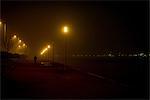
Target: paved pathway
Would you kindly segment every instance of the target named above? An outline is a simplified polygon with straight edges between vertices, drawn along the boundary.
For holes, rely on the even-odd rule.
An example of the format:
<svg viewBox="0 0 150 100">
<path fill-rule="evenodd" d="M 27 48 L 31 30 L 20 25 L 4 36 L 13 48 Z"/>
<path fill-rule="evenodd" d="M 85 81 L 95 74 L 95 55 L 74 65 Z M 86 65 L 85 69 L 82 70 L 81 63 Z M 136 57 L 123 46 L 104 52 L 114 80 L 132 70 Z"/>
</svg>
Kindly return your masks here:
<svg viewBox="0 0 150 100">
<path fill-rule="evenodd" d="M 110 98 L 114 97 L 115 98 L 121 97 L 126 97 L 127 95 L 127 91 L 128 87 L 125 87 L 115 83 L 102 79 L 91 76 L 74 70 L 66 70 L 65 72 L 52 67 L 46 67 L 38 65 L 30 64 L 26 63 L 28 64 L 17 64 L 7 71 L 7 80 L 5 80 L 5 84 L 3 88 L 4 88 L 5 92 L 4 93 L 5 97 L 14 98 L 104 98 L 102 97 Z"/>
</svg>

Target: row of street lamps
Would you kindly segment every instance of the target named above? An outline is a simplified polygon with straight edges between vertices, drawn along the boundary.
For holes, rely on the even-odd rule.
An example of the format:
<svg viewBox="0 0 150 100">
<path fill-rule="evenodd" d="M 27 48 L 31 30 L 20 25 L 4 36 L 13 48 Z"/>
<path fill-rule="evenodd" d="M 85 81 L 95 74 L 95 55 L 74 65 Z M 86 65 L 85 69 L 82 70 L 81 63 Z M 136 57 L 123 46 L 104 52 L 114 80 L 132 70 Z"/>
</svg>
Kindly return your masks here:
<svg viewBox="0 0 150 100">
<path fill-rule="evenodd" d="M 7 47 L 8 37 L 5 35 L 7 35 L 6 32 L 6 23 L 1 21 L 0 22 L 0 26 L 3 26 L 3 32 L 4 38 L 3 36 L 4 40 L 4 44 L 5 46 L 4 47 L 8 53 L 8 45 Z M 65 44 L 65 47 L 64 50 L 65 48 L 64 53 L 64 64 L 67 65 L 67 38 L 65 35 L 64 40 Z M 21 45 L 20 45 L 22 42 L 23 41 L 18 38 L 18 43 L 17 48 L 19 49 L 27 47 L 25 43 L 24 43 Z M 64 26 L 63 28 L 63 32 L 66 36 L 67 33 L 68 35 L 69 30 L 68 26 Z M 48 51 L 49 48 L 50 50 L 50 45 L 48 45 L 41 53 L 42 56 L 46 51 Z M 53 47 L 52 46 L 53 49 L 53 63 L 54 61 L 54 42 L 52 43 Z M 17 37 L 15 34 L 12 38 L 12 40 L 16 40 L 17 38 Z"/>
<path fill-rule="evenodd" d="M 64 66 L 68 65 L 67 64 L 67 38 L 65 35 L 64 40 L 65 44 L 64 53 Z M 48 53 L 48 60 L 49 58 L 49 51 L 51 50 L 49 50 L 51 47 L 49 44 L 47 47 L 42 50 L 40 54 L 41 56 L 45 54 L 46 53 Z M 65 26 L 62 28 L 63 34 L 67 35 L 69 31 L 69 30 L 68 26 Z M 54 42 L 52 42 L 52 58 L 53 64 L 54 62 Z"/>
<path fill-rule="evenodd" d="M 9 51 L 13 53 L 23 54 L 26 49 L 27 49 L 27 45 L 20 39 L 18 39 L 20 38 L 15 35 L 13 35 L 11 39 L 12 47 L 13 48 Z M 22 51 L 22 52 L 21 53 L 21 51 Z"/>
<path fill-rule="evenodd" d="M 40 54 L 43 55 L 49 48 L 50 50 L 50 45 L 47 46 L 47 47 L 42 50 Z"/>
<path fill-rule="evenodd" d="M 10 34 L 7 34 L 7 29 L 6 22 L 4 21 L 0 21 L 0 25 L 1 35 L 0 33 L 1 37 L 1 47 L 2 51 L 14 53 L 18 53 L 21 54 L 20 50 L 21 50 L 25 49 L 24 50 L 28 47 L 27 46 L 21 39 L 18 39 L 20 38 L 15 35 L 11 36 Z"/>
</svg>

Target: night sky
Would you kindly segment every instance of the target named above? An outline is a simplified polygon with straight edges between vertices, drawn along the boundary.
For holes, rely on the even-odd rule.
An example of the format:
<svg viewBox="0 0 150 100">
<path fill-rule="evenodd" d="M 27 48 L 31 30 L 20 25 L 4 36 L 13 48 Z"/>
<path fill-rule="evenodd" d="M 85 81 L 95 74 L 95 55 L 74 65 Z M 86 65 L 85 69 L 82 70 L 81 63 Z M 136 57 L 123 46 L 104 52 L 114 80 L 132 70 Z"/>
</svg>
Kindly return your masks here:
<svg viewBox="0 0 150 100">
<path fill-rule="evenodd" d="M 15 1 L 17 2 L 7 2 L 2 2 L 2 10 L 1 14 L 3 20 L 6 20 L 7 24 L 7 33 L 17 33 L 27 44 L 32 54 L 35 55 L 39 54 L 41 49 L 49 42 L 54 41 L 55 43 L 57 52 L 61 52 L 63 48 L 63 44 L 64 36 L 62 33 L 61 29 L 64 25 L 68 25 L 70 27 L 70 31 L 67 37 L 69 42 L 70 49 L 73 52 L 77 50 L 77 49 L 82 50 L 90 49 L 109 48 L 139 48 L 144 49 L 148 48 L 148 37 L 149 39 L 148 26 L 149 19 L 148 10 L 148 2 L 136 1 L 138 2 L 115 2 L 117 1 L 109 2 L 91 2 L 88 1 L 86 2 L 45 2 L 40 1 L 36 2 L 23 2 Z"/>
</svg>

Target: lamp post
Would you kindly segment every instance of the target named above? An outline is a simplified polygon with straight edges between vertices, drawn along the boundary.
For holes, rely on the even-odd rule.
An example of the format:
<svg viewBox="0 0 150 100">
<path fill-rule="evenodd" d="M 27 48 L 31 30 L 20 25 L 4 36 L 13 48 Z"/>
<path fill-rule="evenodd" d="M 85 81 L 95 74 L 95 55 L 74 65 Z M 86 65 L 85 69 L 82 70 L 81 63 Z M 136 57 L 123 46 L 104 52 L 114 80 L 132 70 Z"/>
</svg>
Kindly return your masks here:
<svg viewBox="0 0 150 100">
<path fill-rule="evenodd" d="M 64 54 L 64 69 L 67 64 L 67 37 L 65 36 L 64 39 L 65 45 L 65 46 L 64 50 L 65 48 L 64 52 L 65 56 Z M 67 26 L 65 26 L 64 25 L 63 30 L 64 35 L 65 35 L 67 35 L 69 31 Z"/>
<path fill-rule="evenodd" d="M 0 20 L 0 41 L 1 39 L 0 44 L 0 52 L 2 49 L 2 22 Z"/>
<path fill-rule="evenodd" d="M 6 23 L 2 23 L 4 24 L 4 40 L 6 52 L 8 52 L 8 43 L 6 30 Z"/>
<path fill-rule="evenodd" d="M 49 45 L 47 45 L 46 48 L 45 48 L 41 51 L 40 55 L 44 57 L 45 56 L 45 60 L 46 58 L 48 60 L 48 64 L 50 59 L 49 55 L 50 54 L 49 51 L 50 53 L 49 49 L 52 47 Z M 48 53 L 46 54 L 48 55 L 44 55 L 46 51 Z"/>
<path fill-rule="evenodd" d="M 8 43 L 6 31 L 7 30 L 6 27 L 6 22 L 0 21 L 0 26 L 2 27 L 3 37 L 3 41 L 4 51 L 8 52 Z"/>
<path fill-rule="evenodd" d="M 54 42 L 52 42 L 52 63 L 54 67 Z"/>
<path fill-rule="evenodd" d="M 50 50 L 48 50 L 48 61 L 50 64 Z M 46 47 L 49 49 L 52 47 L 49 45 Z"/>
<path fill-rule="evenodd" d="M 11 45 L 10 49 L 10 52 L 15 53 L 15 43 L 17 39 L 17 37 L 18 36 L 14 35 L 12 37 L 11 35 L 10 44 L 11 42 L 10 47 Z"/>
</svg>

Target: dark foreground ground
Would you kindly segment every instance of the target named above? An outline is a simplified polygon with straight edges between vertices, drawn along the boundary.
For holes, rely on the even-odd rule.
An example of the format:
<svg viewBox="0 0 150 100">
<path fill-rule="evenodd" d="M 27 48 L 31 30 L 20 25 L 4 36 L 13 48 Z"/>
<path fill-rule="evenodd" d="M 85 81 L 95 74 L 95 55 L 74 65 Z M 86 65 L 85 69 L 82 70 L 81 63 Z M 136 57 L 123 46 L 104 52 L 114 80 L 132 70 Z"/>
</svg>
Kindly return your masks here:
<svg viewBox="0 0 150 100">
<path fill-rule="evenodd" d="M 83 71 L 72 69 L 69 67 L 64 71 L 62 65 L 58 63 L 55 67 L 53 66 L 49 67 L 47 66 L 43 66 L 39 64 L 35 64 L 28 62 L 18 63 L 10 61 L 7 61 L 7 63 L 3 63 L 2 66 L 2 98 L 42 98 L 40 99 L 47 98 L 78 98 L 109 98 L 124 98 L 122 99 L 129 98 L 139 98 L 144 99 L 142 98 L 148 99 L 148 89 L 146 81 L 144 77 L 142 76 L 138 76 L 139 78 L 139 83 L 137 83 L 137 79 L 136 77 L 136 82 L 131 82 L 133 81 L 126 83 L 122 83 L 121 81 L 111 80 L 114 79 L 110 77 L 108 78 L 101 76 L 98 74 L 90 74 Z M 98 77 L 95 75 L 99 75 Z M 108 76 L 112 76 L 114 75 L 110 75 Z M 142 78 L 143 80 L 140 79 Z"/>
</svg>

